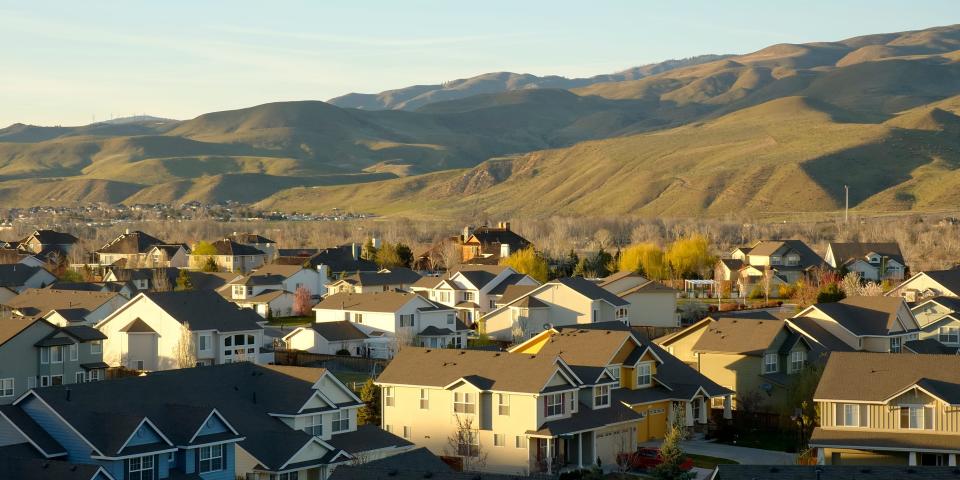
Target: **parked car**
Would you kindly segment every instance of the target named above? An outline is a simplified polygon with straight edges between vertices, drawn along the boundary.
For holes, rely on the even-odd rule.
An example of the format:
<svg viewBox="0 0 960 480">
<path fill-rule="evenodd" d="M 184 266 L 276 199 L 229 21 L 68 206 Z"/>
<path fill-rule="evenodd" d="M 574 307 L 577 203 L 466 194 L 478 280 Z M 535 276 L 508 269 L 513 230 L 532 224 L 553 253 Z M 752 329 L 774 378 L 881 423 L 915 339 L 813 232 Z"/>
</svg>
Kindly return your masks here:
<svg viewBox="0 0 960 480">
<path fill-rule="evenodd" d="M 664 459 L 659 448 L 653 447 L 640 447 L 635 452 L 618 454 L 617 463 L 621 465 L 627 464 L 630 470 L 644 470 L 655 467 L 663 463 Z M 693 467 L 693 460 L 687 456 L 682 463 L 680 468 L 685 471 L 690 471 Z"/>
</svg>

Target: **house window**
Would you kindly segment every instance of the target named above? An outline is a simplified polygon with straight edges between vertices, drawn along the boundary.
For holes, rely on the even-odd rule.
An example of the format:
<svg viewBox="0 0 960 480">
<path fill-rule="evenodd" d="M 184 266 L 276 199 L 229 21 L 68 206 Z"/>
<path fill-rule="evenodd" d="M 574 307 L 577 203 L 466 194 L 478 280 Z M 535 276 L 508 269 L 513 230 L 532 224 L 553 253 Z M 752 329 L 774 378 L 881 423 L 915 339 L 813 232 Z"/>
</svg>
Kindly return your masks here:
<svg viewBox="0 0 960 480">
<path fill-rule="evenodd" d="M 933 429 L 933 411 L 932 407 L 918 406 L 900 406 L 900 427 L 904 429 Z"/>
<path fill-rule="evenodd" d="M 78 344 L 76 343 L 72 343 L 69 347 L 69 357 L 70 361 L 77 361 L 78 359 Z"/>
<path fill-rule="evenodd" d="M 384 387 L 383 390 L 384 402 L 385 406 L 394 406 L 395 402 L 394 393 L 392 387 Z"/>
<path fill-rule="evenodd" d="M 270 480 L 299 480 L 299 472 L 294 471 L 294 472 L 283 473 L 279 474 L 270 474 Z"/>
<path fill-rule="evenodd" d="M 50 349 L 45 347 L 40 349 L 40 363 L 43 364 L 49 364 L 50 362 Z"/>
<path fill-rule="evenodd" d="M 901 353 L 901 337 L 890 337 L 890 353 Z"/>
<path fill-rule="evenodd" d="M 40 379 L 40 387 L 45 387 L 50 386 L 50 377 L 48 376 L 41 376 Z"/>
<path fill-rule="evenodd" d="M 494 309 L 495 307 L 495 301 L 492 299 L 490 299 L 489 302 L 489 307 L 490 309 Z"/>
<path fill-rule="evenodd" d="M 349 412 L 346 410 L 338 410 L 332 414 L 332 432 L 339 432 L 349 430 Z"/>
<path fill-rule="evenodd" d="M 429 389 L 420 389 L 420 409 L 429 409 Z"/>
<path fill-rule="evenodd" d="M 323 424 L 321 415 L 313 415 L 306 418 L 304 428 L 301 430 L 316 437 L 321 437 L 323 433 Z"/>
<path fill-rule="evenodd" d="M 10 397 L 14 396 L 15 390 L 15 378 L 5 378 L 0 380 L 0 397 Z"/>
<path fill-rule="evenodd" d="M 400 327 L 414 327 L 414 314 L 400 314 L 399 317 Z"/>
<path fill-rule="evenodd" d="M 551 395 L 544 395 L 545 416 L 550 417 L 564 414 L 564 401 L 562 394 L 549 394 Z"/>
<path fill-rule="evenodd" d="M 84 383 L 85 379 L 85 374 L 83 371 L 79 371 L 75 373 L 75 383 Z"/>
<path fill-rule="evenodd" d="M 211 338 L 210 334 L 198 334 L 198 349 L 201 353 L 207 351 L 210 347 L 210 342 Z"/>
<path fill-rule="evenodd" d="M 621 308 L 623 307 L 616 309 L 616 318 L 619 319 L 623 319 L 627 318 L 627 308 Z"/>
<path fill-rule="evenodd" d="M 50 362 L 54 364 L 61 363 L 63 362 L 63 351 L 62 347 L 58 346 L 53 346 L 55 347 L 50 347 Z"/>
<path fill-rule="evenodd" d="M 363 315 L 360 313 L 354 313 L 354 322 L 359 323 L 363 323 Z"/>
<path fill-rule="evenodd" d="M 612 378 L 619 381 L 620 377 L 620 368 L 621 367 L 617 366 L 606 367 L 606 371 L 609 375 Z"/>
<path fill-rule="evenodd" d="M 571 413 L 577 413 L 577 407 L 578 401 L 577 396 L 574 392 L 569 394 L 564 394 L 564 398 L 568 400 L 568 411 Z"/>
<path fill-rule="evenodd" d="M 474 292 L 472 292 L 466 291 L 468 292 L 464 292 L 464 301 L 467 302 L 471 302 L 475 300 L 475 296 Z"/>
<path fill-rule="evenodd" d="M 642 363 L 637 366 L 637 386 L 648 386 L 652 384 L 652 365 L 649 363 Z"/>
<path fill-rule="evenodd" d="M 93 369 L 88 372 L 87 377 L 87 381 L 89 382 L 102 380 L 102 374 L 103 370 L 99 369 Z"/>
<path fill-rule="evenodd" d="M 493 438 L 494 440 L 494 446 L 497 447 L 501 447 L 505 446 L 505 435 L 501 433 L 495 433 Z"/>
<path fill-rule="evenodd" d="M 781 263 L 781 257 L 779 256 L 770 256 L 769 258 L 770 262 L 769 260 L 770 265 L 780 265 Z"/>
<path fill-rule="evenodd" d="M 703 402 L 699 398 L 695 398 L 695 399 L 691 401 L 692 414 L 693 418 L 698 422 L 701 417 L 701 410 Z"/>
<path fill-rule="evenodd" d="M 474 457 L 479 455 L 479 437 L 478 432 L 468 430 L 458 437 L 458 454 L 462 456 Z"/>
<path fill-rule="evenodd" d="M 50 377 L 51 381 L 51 385 L 55 386 L 62 385 L 63 383 L 63 375 L 51 375 Z"/>
<path fill-rule="evenodd" d="M 806 363 L 807 359 L 807 355 L 805 351 L 793 351 L 790 355 L 790 364 L 791 372 L 798 372 L 802 370 Z"/>
<path fill-rule="evenodd" d="M 95 340 L 90 342 L 90 353 L 93 354 L 101 354 L 102 352 L 102 341 L 100 340 Z"/>
<path fill-rule="evenodd" d="M 847 427 L 864 427 L 868 426 L 868 405 L 864 404 L 836 404 L 836 416 L 835 420 L 836 426 Z"/>
<path fill-rule="evenodd" d="M 516 436 L 515 437 L 515 448 L 521 449 L 526 447 L 524 439 L 524 436 L 518 435 Z"/>
<path fill-rule="evenodd" d="M 591 323 L 595 323 L 598 321 L 599 313 L 597 309 L 592 309 L 591 314 Z"/>
<path fill-rule="evenodd" d="M 218 471 L 222 470 L 224 466 L 223 457 L 223 445 L 211 445 L 213 446 L 201 447 L 199 450 L 199 473 L 203 474 L 204 473 Z"/>
<path fill-rule="evenodd" d="M 764 355 L 764 373 L 767 374 L 774 373 L 778 372 L 778 355 L 775 353 L 768 353 Z"/>
<path fill-rule="evenodd" d="M 454 392 L 454 412 L 457 413 L 471 414 L 475 413 L 475 409 L 474 394 L 467 392 Z"/>
<path fill-rule="evenodd" d="M 960 343 L 960 327 L 941 327 L 939 330 L 939 338 L 938 338 L 941 343 Z"/>
<path fill-rule="evenodd" d="M 499 415 L 504 416 L 508 416 L 510 413 L 509 399 L 509 395 L 501 393 L 497 394 L 498 402 L 498 411 Z"/>
<path fill-rule="evenodd" d="M 28 389 L 32 389 L 37 387 L 37 377 L 36 377 L 30 376 L 32 377 L 27 377 L 27 387 Z"/>
<path fill-rule="evenodd" d="M 455 314 L 450 313 L 446 315 L 446 321 L 447 325 L 454 325 L 455 321 Z"/>
<path fill-rule="evenodd" d="M 610 402 L 610 389 L 609 385 L 600 385 L 594 387 L 593 392 L 593 398 L 594 408 L 601 407 L 609 406 Z"/>
<path fill-rule="evenodd" d="M 141 457 L 130 458 L 128 461 L 128 471 L 127 480 L 154 480 L 154 456 L 145 456 Z"/>
<path fill-rule="evenodd" d="M 403 426 L 403 428 L 402 437 L 406 439 L 410 439 L 412 435 L 412 430 L 410 426 Z"/>
<path fill-rule="evenodd" d="M 800 257 L 797 255 L 791 254 L 786 256 L 786 265 L 789 266 L 798 266 L 800 261 Z"/>
</svg>

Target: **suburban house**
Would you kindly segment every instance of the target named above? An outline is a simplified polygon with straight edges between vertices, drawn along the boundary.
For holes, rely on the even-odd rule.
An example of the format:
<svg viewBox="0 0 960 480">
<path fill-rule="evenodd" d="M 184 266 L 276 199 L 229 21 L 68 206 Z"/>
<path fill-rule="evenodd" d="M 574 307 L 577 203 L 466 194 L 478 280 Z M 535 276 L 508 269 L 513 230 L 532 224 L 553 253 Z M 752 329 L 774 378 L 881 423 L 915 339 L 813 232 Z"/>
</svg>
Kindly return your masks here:
<svg viewBox="0 0 960 480">
<path fill-rule="evenodd" d="M 820 411 L 820 426 L 814 429 L 809 443 L 817 452 L 818 463 L 835 465 L 854 464 L 883 464 L 956 466 L 960 447 L 960 396 L 960 358 L 956 355 L 896 355 L 860 352 L 837 352 L 828 361 L 814 395 Z"/>
<path fill-rule="evenodd" d="M 48 459 L 26 442 L 0 447 L 0 478 L 40 480 L 115 480 L 107 474 L 106 470 L 98 465 L 80 464 L 53 459 Z M 11 441 L 18 441 L 15 436 Z"/>
<path fill-rule="evenodd" d="M 306 351 L 312 353 L 331 355 L 342 354 L 345 350 L 350 356 L 372 357 L 376 346 L 377 342 L 368 342 L 372 337 L 359 328 L 353 322 L 342 320 L 341 321 L 315 322 L 307 326 L 302 326 L 295 329 L 282 338 L 287 348 L 293 350 Z"/>
<path fill-rule="evenodd" d="M 278 257 L 278 247 L 275 241 L 262 236 L 258 234 L 234 232 L 226 238 L 240 244 L 255 248 L 266 254 L 266 262 L 271 262 Z"/>
<path fill-rule="evenodd" d="M 168 245 L 162 244 L 155 244 L 148 249 L 145 256 L 147 266 L 155 268 L 187 268 L 189 265 L 190 248 L 185 244 L 172 244 Z"/>
<path fill-rule="evenodd" d="M 131 282 L 73 282 L 57 281 L 45 288 L 61 290 L 69 290 L 99 292 L 111 292 L 118 293 L 126 298 L 130 298 L 140 290 Z"/>
<path fill-rule="evenodd" d="M 126 268 L 111 266 L 104 269 L 103 281 L 108 282 L 116 282 L 129 283 L 134 286 L 137 291 L 162 291 L 171 290 L 176 286 L 176 282 L 180 269 L 171 267 Z"/>
<path fill-rule="evenodd" d="M 147 266 L 147 254 L 154 245 L 167 245 L 168 243 L 154 237 L 141 231 L 126 231 L 94 253 L 96 261 L 99 265 L 116 265 L 131 268 Z"/>
<path fill-rule="evenodd" d="M 375 262 L 361 258 L 362 246 L 354 243 L 323 249 L 279 249 L 279 256 L 273 263 L 288 265 L 302 265 L 306 267 L 316 269 L 321 266 L 326 266 L 329 278 L 336 279 L 356 272 L 377 272 L 379 268 Z"/>
<path fill-rule="evenodd" d="M 44 268 L 14 263 L 16 264 L 0 264 L 0 289 L 7 289 L 15 293 L 19 293 L 27 289 L 34 289 L 43 288 L 55 282 L 57 278 Z M 3 294 L 0 292 L 0 302 L 4 299 Z"/>
<path fill-rule="evenodd" d="M 859 273 L 863 280 L 872 281 L 881 281 L 886 280 L 899 281 L 904 279 L 907 267 L 899 246 L 896 242 L 875 243 L 863 243 L 857 242 L 849 243 L 831 242 L 828 246 L 825 257 L 826 263 L 835 269 Z"/>
<path fill-rule="evenodd" d="M 16 242 L 12 242 L 5 245 L 5 249 L 10 250 L 6 256 L 17 261 L 4 263 L 20 263 L 33 266 L 43 266 L 54 271 L 62 271 L 69 263 L 68 255 L 79 240 L 71 234 L 44 229 L 45 230 L 36 230 L 26 237 Z"/>
<path fill-rule="evenodd" d="M 410 449 L 410 443 L 372 426 L 357 427 L 356 410 L 360 405 L 359 399 L 326 370 L 291 367 L 263 367 L 248 363 L 176 370 L 88 384 L 34 390 L 18 398 L 13 406 L 0 409 L 0 431 L 9 432 L 1 441 L 35 450 L 46 457 L 102 467 L 113 479 L 226 479 L 245 478 L 253 480 L 292 479 L 326 479 L 337 464 L 353 462 L 357 457 L 375 459 Z M 170 392 L 176 392 L 176 402 L 170 402 Z"/>
<path fill-rule="evenodd" d="M 954 297 L 939 296 L 928 298 L 915 304 L 911 310 L 918 323 L 920 330 L 918 339 L 904 343 L 903 349 L 915 353 L 957 353 L 960 348 L 960 298 Z"/>
<path fill-rule="evenodd" d="M 797 313 L 790 321 L 798 330 L 814 335 L 815 329 L 823 330 L 844 343 L 853 350 L 862 351 L 899 353 L 904 342 L 919 340 L 920 326 L 917 319 L 902 299 L 898 297 L 880 297 L 852 296 L 838 302 L 814 304 Z"/>
<path fill-rule="evenodd" d="M 504 341 L 522 341 L 554 326 L 567 326 L 615 321 L 629 325 L 629 302 L 592 282 L 579 277 L 568 277 L 556 279 L 525 292 L 521 289 L 510 289 L 518 294 L 501 300 L 497 308 L 483 316 L 481 323 L 483 331 L 493 338 Z"/>
<path fill-rule="evenodd" d="M 459 319 L 467 325 L 471 325 L 483 315 L 496 309 L 498 302 L 509 286 L 516 285 L 536 286 L 540 284 L 536 280 L 507 266 L 489 265 L 464 265 L 443 277 L 424 277 L 409 287 L 414 292 L 419 293 L 433 302 L 455 308 Z"/>
<path fill-rule="evenodd" d="M 342 293 L 366 293 L 380 291 L 410 291 L 412 285 L 423 277 L 409 268 L 401 267 L 382 268 L 376 272 L 359 272 L 341 278 L 328 286 L 329 294 Z"/>
<path fill-rule="evenodd" d="M 436 348 L 443 348 L 449 345 L 459 349 L 466 344 L 468 327 L 457 318 L 454 309 L 433 302 L 414 292 L 387 292 L 363 293 L 341 293 L 328 296 L 313 308 L 316 313 L 316 322 L 330 322 L 349 321 L 353 323 L 367 335 L 377 334 L 383 336 L 385 331 L 401 346 L 406 345 L 421 345 Z M 388 352 L 379 351 L 373 356 L 389 358 L 396 350 L 397 345 L 390 345 Z"/>
<path fill-rule="evenodd" d="M 779 286 L 794 283 L 812 269 L 823 264 L 823 259 L 801 240 L 761 240 L 748 247 L 740 247 L 731 252 L 729 260 L 721 259 L 715 267 L 715 281 L 731 281 L 731 288 L 735 286 L 740 296 L 746 296 L 758 288 L 771 297 L 779 297 Z M 733 272 L 734 267 L 739 268 L 734 276 Z M 769 279 L 769 285 L 765 284 Z"/>
<path fill-rule="evenodd" d="M 106 337 L 94 328 L 84 325 L 57 326 L 38 318 L 15 318 L 0 321 L 0 404 L 9 404 L 29 389 L 54 385 L 81 383 L 103 379 L 106 366 L 102 360 L 102 342 Z"/>
<path fill-rule="evenodd" d="M 266 263 L 266 254 L 255 247 L 238 243 L 226 238 L 210 243 L 215 253 L 209 254 L 192 252 L 190 256 L 190 269 L 201 269 L 209 259 L 213 259 L 220 271 L 245 273 L 260 267 Z"/>
<path fill-rule="evenodd" d="M 659 356 L 663 351 L 639 341 L 620 323 L 617 330 L 593 329 L 548 330 L 507 352 L 467 350 L 411 348 L 401 350 L 376 381 L 382 388 L 383 427 L 401 435 L 418 446 L 428 448 L 431 452 L 483 471 L 525 475 L 536 472 L 555 473 L 566 467 L 589 467 L 599 461 L 605 465 L 614 464 L 618 453 L 635 451 L 638 440 L 663 437 L 669 416 L 682 411 L 694 422 L 706 421 L 703 397 L 730 395 L 729 391 L 716 386 L 677 361 L 689 377 L 668 379 Z M 485 465 L 473 465 L 471 458 L 481 451 L 487 455 Z M 447 440 L 452 437 L 459 441 L 454 446 Z M 686 413 L 685 401 L 693 404 Z"/>
<path fill-rule="evenodd" d="M 262 319 L 253 311 L 239 308 L 215 292 L 207 291 L 184 291 L 180 292 L 142 292 L 96 325 L 97 329 L 107 335 L 104 345 L 103 360 L 111 366 L 119 366 L 138 371 L 153 371 L 245 361 L 259 363 L 263 329 L 258 322 Z"/>
<path fill-rule="evenodd" d="M 267 264 L 244 276 L 231 281 L 225 289 L 221 290 L 225 297 L 242 308 L 249 308 L 254 310 L 263 318 L 292 316 L 298 314 L 295 310 L 296 295 L 297 289 L 304 288 L 309 293 L 309 307 L 315 303 L 315 298 L 319 298 L 325 287 L 323 283 L 327 278 L 323 266 L 319 267 L 319 271 L 310 269 L 297 265 L 289 265 Z"/>
<path fill-rule="evenodd" d="M 906 280 L 886 293 L 887 296 L 901 297 L 908 302 L 918 302 L 927 298 L 941 296 L 960 297 L 960 268 L 951 270 L 932 270 L 916 273 Z"/>
<path fill-rule="evenodd" d="M 27 289 L 7 302 L 4 307 L 9 308 L 14 316 L 34 318 L 42 317 L 58 324 L 82 324 L 92 326 L 118 309 L 127 302 L 127 298 L 115 292 L 102 292 L 75 290 L 61 290 L 50 288 L 41 289 Z"/>
<path fill-rule="evenodd" d="M 631 326 L 656 327 L 680 327 L 680 317 L 677 312 L 677 291 L 659 282 L 648 279 L 634 272 L 618 272 L 602 279 L 598 285 L 629 303 L 628 307 L 628 315 Z"/>
<path fill-rule="evenodd" d="M 806 335 L 795 329 L 788 321 L 763 312 L 749 315 L 708 317 L 680 331 L 656 340 L 659 345 L 674 356 L 718 384 L 737 393 L 733 408 L 745 408 L 750 401 L 753 407 L 766 411 L 776 411 L 781 404 L 793 376 L 801 372 L 808 363 L 824 363 L 831 351 L 852 349 L 823 330 L 815 331 L 816 336 Z"/>
<path fill-rule="evenodd" d="M 499 261 L 508 257 L 513 253 L 530 247 L 533 244 L 512 230 L 509 222 L 499 222 L 495 228 L 484 225 L 476 228 L 465 227 L 460 241 L 461 257 L 461 262 L 465 263 L 497 265 Z"/>
</svg>

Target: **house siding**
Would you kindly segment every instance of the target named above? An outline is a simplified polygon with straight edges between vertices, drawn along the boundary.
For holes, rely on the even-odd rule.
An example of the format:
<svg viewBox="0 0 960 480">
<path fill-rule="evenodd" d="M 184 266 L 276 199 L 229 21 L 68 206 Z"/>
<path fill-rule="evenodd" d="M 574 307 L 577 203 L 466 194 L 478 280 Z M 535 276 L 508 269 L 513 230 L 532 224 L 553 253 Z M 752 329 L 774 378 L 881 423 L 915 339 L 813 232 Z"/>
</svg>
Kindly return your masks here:
<svg viewBox="0 0 960 480">
<path fill-rule="evenodd" d="M 101 463 L 95 462 L 90 459 L 91 447 L 64 422 L 45 405 L 39 400 L 34 397 L 30 397 L 18 404 L 34 421 L 57 441 L 68 453 L 67 460 L 72 462 L 90 464 L 94 463 L 108 466 Z"/>
</svg>

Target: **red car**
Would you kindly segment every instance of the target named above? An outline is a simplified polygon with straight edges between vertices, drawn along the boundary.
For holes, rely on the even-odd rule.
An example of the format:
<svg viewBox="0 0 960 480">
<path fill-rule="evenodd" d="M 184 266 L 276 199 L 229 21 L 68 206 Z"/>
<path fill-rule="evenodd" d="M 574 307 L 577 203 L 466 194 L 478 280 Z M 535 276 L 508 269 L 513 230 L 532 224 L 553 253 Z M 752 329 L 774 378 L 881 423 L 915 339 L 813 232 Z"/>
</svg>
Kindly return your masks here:
<svg viewBox="0 0 960 480">
<path fill-rule="evenodd" d="M 642 447 L 631 453 L 622 453 L 618 455 L 618 464 L 622 464 L 626 462 L 631 470 L 644 470 L 658 466 L 664 461 L 659 448 L 651 447 Z M 681 465 L 681 470 L 688 471 L 693 468 L 693 462 L 691 458 L 686 457 Z"/>
</svg>

